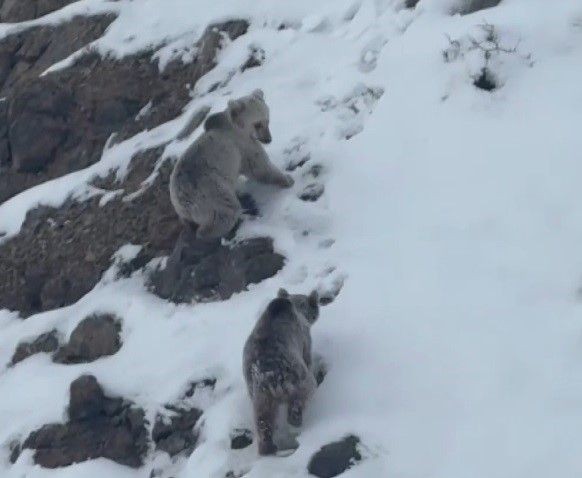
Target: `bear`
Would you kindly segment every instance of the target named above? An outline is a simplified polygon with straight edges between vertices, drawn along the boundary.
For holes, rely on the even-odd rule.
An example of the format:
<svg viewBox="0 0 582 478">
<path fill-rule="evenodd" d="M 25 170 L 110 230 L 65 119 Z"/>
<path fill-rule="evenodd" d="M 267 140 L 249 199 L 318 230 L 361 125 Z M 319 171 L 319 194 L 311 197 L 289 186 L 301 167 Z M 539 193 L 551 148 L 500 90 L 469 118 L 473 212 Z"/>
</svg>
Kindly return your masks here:
<svg viewBox="0 0 582 478">
<path fill-rule="evenodd" d="M 269 127 L 269 109 L 265 101 L 263 90 L 257 89 L 248 95 L 229 101 L 226 110 L 209 116 L 204 123 L 204 131 L 176 162 L 170 177 L 170 198 L 175 210 L 183 223 L 198 226 L 196 234 L 199 239 L 214 239 L 222 237 L 229 233 L 238 222 L 242 209 L 236 194 L 236 184 L 240 173 L 259 182 L 286 188 L 293 186 L 294 182 L 291 176 L 282 172 L 271 163 L 268 156 L 261 143 L 266 144 L 271 143 L 271 135 Z"/>
<path fill-rule="evenodd" d="M 277 448 L 273 440 L 274 427 L 279 405 L 287 405 L 287 422 L 294 427 L 302 426 L 303 412 L 306 402 L 318 386 L 311 367 L 312 363 L 310 328 L 319 317 L 319 299 L 316 290 L 309 295 L 297 294 L 290 294 L 284 289 L 280 289 L 277 298 L 271 301 L 260 317 L 245 344 L 243 352 L 243 372 L 249 395 L 252 400 L 259 455 L 268 455 L 276 453 Z"/>
</svg>

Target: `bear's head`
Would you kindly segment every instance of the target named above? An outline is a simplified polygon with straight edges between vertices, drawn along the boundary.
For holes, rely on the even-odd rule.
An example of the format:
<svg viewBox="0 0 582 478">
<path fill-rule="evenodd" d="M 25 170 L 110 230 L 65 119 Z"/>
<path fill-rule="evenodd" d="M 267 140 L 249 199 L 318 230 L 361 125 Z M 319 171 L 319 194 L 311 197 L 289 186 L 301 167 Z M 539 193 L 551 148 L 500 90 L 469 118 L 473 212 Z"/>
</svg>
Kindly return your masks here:
<svg viewBox="0 0 582 478">
<path fill-rule="evenodd" d="M 313 324 L 319 317 L 319 295 L 317 291 L 312 291 L 309 295 L 299 294 L 291 294 L 285 289 L 281 288 L 278 292 L 278 298 L 286 299 L 290 301 L 299 313 L 303 315 L 309 324 Z"/>
<path fill-rule="evenodd" d="M 269 127 L 269 109 L 264 100 L 264 94 L 262 90 L 256 89 L 249 95 L 228 102 L 228 112 L 233 123 L 236 127 L 241 129 L 254 139 L 266 144 L 270 143 L 272 139 Z"/>
</svg>

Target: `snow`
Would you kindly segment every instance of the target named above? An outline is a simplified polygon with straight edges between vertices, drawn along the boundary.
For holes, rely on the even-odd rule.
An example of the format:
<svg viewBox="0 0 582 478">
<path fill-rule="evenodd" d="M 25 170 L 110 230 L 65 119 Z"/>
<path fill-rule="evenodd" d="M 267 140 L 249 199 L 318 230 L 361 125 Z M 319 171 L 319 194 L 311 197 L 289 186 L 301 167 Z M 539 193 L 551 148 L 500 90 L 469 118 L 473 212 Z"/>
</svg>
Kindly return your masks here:
<svg viewBox="0 0 582 478">
<path fill-rule="evenodd" d="M 210 22 L 242 16 L 252 20 L 250 33 L 224 46 L 218 66 L 195 86 L 196 96 L 180 118 L 108 148 L 97 165 L 26 191 L 0 206 L 0 228 L 9 237 L 18 233 L 27 211 L 38 204 L 60 205 L 69 195 L 101 194 L 87 186 L 91 178 L 116 169 L 122 178 L 133 152 L 170 141 L 162 159 L 182 152 L 188 142 L 172 140 L 195 110 L 205 103 L 220 111 L 229 99 L 263 87 L 270 109 L 274 141 L 267 150 L 280 168 L 309 154 L 309 162 L 294 171 L 295 188 L 283 192 L 250 184 L 264 217 L 245 224 L 240 235 L 270 234 L 289 261 L 282 273 L 223 303 L 172 305 L 146 292 L 142 273 L 118 281 L 111 270 L 94 290 L 74 305 L 21 320 L 8 311 L 0 311 L 0 364 L 7 364 L 17 343 L 56 327 L 65 339 L 82 319 L 95 311 L 110 312 L 123 318 L 123 347 L 116 355 L 88 364 L 60 366 L 41 354 L 0 372 L 0 444 L 5 445 L 46 423 L 65 420 L 68 384 L 82 373 L 93 373 L 110 394 L 124 396 L 145 408 L 150 421 L 164 404 L 178 400 L 189 382 L 207 377 L 218 378 L 216 390 L 200 404 L 204 410 L 200 444 L 189 458 L 173 463 L 161 453 L 138 472 L 101 459 L 54 471 L 33 466 L 30 452 L 25 452 L 14 466 L 0 452 L 0 475 L 10 477 L 146 477 L 155 465 L 178 477 L 224 477 L 229 470 L 248 472 L 245 477 L 307 477 L 307 460 L 321 446 L 351 432 L 361 437 L 366 460 L 343 475 L 347 478 L 392 477 L 575 478 L 582 474 L 582 336 L 579 288 L 582 284 L 582 212 L 580 208 L 582 96 L 582 4 L 569 1 L 505 0 L 500 6 L 465 16 L 448 16 L 449 1 L 423 0 L 414 12 L 400 9 L 397 1 L 311 2 L 224 1 L 148 0 L 115 2 L 81 1 L 35 22 L 59 21 L 81 9 L 115 8 L 120 16 L 96 44 L 101 52 L 121 56 L 154 46 L 168 56 L 168 45 L 187 46 Z M 231 429 L 252 426 L 251 411 L 241 373 L 241 348 L 259 313 L 281 286 L 298 292 L 335 287 L 342 281 L 344 286 L 335 302 L 323 308 L 313 331 L 315 352 L 322 355 L 330 370 L 307 410 L 298 451 L 286 458 L 257 458 L 255 446 L 239 452 L 228 449 Z M 481 34 L 484 22 L 495 26 L 501 44 L 520 53 L 499 55 L 491 65 L 502 86 L 493 92 L 480 91 L 472 84 L 484 61 L 467 45 Z M 313 164 L 321 164 L 325 193 L 316 203 L 303 203 L 296 196 L 312 179 L 304 175 Z M 237 70 L 252 45 L 265 50 L 265 65 L 241 73 Z M 442 57 L 450 42 L 459 38 L 462 53 L 448 63 Z M 357 96 L 365 88 L 381 88 L 384 94 L 369 103 Z M 133 257 L 139 250 L 128 244 L 118 256 Z M 228 82 L 216 92 L 207 93 L 211 85 L 228 77 Z M 360 107 L 354 116 L 346 106 L 353 98 Z M 348 141 L 343 138 L 348 131 L 360 132 Z M 277 31 L 282 22 L 293 28 Z"/>
</svg>

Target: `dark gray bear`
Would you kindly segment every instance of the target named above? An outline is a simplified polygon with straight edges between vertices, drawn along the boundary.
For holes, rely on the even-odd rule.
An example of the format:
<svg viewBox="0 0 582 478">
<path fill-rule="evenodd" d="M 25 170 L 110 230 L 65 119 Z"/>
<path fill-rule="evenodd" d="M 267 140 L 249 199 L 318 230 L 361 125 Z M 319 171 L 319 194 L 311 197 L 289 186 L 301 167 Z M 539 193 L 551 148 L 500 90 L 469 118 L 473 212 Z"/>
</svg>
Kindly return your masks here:
<svg viewBox="0 0 582 478">
<path fill-rule="evenodd" d="M 308 295 L 290 295 L 286 290 L 281 289 L 276 299 L 272 300 L 260 318 L 246 342 L 243 354 L 243 370 L 249 393 L 253 403 L 259 453 L 263 455 L 274 454 L 277 450 L 273 440 L 273 431 L 279 405 L 288 404 L 287 422 L 293 426 L 301 426 L 304 406 L 307 400 L 313 393 L 316 387 L 316 380 L 311 369 L 311 344 L 310 327 L 319 317 L 319 304 L 318 295 L 315 291 Z"/>
<path fill-rule="evenodd" d="M 240 173 L 263 183 L 276 185 L 283 188 L 290 188 L 294 182 L 291 176 L 282 172 L 271 163 L 261 143 L 271 143 L 271 134 L 269 128 L 269 109 L 265 102 L 262 90 L 255 90 L 252 94 L 228 102 L 227 110 L 208 116 L 204 125 L 205 131 L 187 150 L 175 165 L 170 180 L 170 195 L 172 203 L 177 213 L 184 222 L 198 224 L 197 234 L 199 238 L 213 239 L 226 235 L 236 224 L 242 209 L 236 194 L 236 183 Z"/>
</svg>

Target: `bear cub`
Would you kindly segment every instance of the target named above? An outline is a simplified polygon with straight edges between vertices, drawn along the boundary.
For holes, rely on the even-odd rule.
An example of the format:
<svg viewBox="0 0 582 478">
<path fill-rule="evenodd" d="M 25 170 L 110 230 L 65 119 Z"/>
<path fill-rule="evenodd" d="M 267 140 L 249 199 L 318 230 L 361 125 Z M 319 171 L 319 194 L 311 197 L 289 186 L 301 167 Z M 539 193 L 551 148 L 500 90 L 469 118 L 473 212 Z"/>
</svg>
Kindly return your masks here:
<svg viewBox="0 0 582 478">
<path fill-rule="evenodd" d="M 231 231 L 238 221 L 242 208 L 236 194 L 236 184 L 240 174 L 264 183 L 286 188 L 295 184 L 291 176 L 282 172 L 270 162 L 269 158 L 261 143 L 267 144 L 271 142 L 271 135 L 269 127 L 269 109 L 265 102 L 262 90 L 258 89 L 248 95 L 228 102 L 227 110 L 209 116 L 204 123 L 205 130 L 177 161 L 170 178 L 170 198 L 175 210 L 184 223 L 198 225 L 197 237 L 203 239 L 215 239 L 226 235 Z"/>
<path fill-rule="evenodd" d="M 259 454 L 264 455 L 274 454 L 277 450 L 273 438 L 274 426 L 280 404 L 288 406 L 287 420 L 290 425 L 297 427 L 301 426 L 304 406 L 315 390 L 317 385 L 311 366 L 312 361 L 310 328 L 319 316 L 319 301 L 317 291 L 307 295 L 298 294 L 292 295 L 280 288 L 277 298 L 271 301 L 259 319 L 245 344 L 243 354 L 243 371 L 248 390 L 253 406 Z"/>
</svg>

